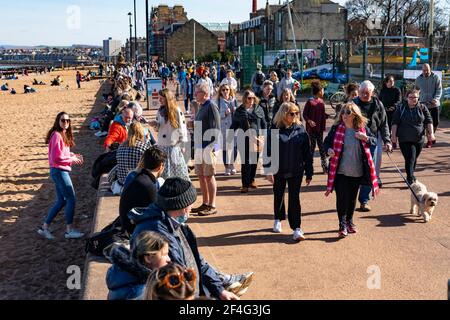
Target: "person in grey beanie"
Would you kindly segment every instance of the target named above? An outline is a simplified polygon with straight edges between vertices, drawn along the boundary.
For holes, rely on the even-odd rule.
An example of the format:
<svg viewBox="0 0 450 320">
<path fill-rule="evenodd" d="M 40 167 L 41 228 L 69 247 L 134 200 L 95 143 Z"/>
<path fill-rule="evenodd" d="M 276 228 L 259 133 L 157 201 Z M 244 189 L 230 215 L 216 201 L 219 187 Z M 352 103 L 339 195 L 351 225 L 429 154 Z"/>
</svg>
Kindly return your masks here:
<svg viewBox="0 0 450 320">
<path fill-rule="evenodd" d="M 131 245 L 133 246 L 135 240 L 142 231 L 153 231 L 164 235 L 169 241 L 169 256 L 171 261 L 179 264 L 187 268 L 193 268 L 197 273 L 196 297 L 203 296 L 224 300 L 237 300 L 246 290 L 252 279 L 253 273 L 249 273 L 241 275 L 226 275 L 218 272 L 203 259 L 199 252 L 196 238 L 193 232 L 186 223 L 188 219 L 192 205 L 196 200 L 197 196 L 196 189 L 190 181 L 176 177 L 167 179 L 158 192 L 155 203 L 151 204 L 142 214 L 136 214 L 136 212 L 130 212 L 129 217 L 136 226 L 131 238 Z"/>
</svg>

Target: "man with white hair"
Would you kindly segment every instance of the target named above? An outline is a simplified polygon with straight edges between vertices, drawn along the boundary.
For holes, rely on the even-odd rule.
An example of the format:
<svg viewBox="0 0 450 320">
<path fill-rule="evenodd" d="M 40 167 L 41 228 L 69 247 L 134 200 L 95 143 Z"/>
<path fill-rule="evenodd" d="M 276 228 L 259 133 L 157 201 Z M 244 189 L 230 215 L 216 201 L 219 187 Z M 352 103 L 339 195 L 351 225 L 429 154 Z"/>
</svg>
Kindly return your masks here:
<svg viewBox="0 0 450 320">
<path fill-rule="evenodd" d="M 435 133 L 439 124 L 440 104 L 440 100 L 442 93 L 442 84 L 440 78 L 436 74 L 432 72 L 429 64 L 424 64 L 422 68 L 422 74 L 417 78 L 415 82 L 415 86 L 420 92 L 419 101 L 427 106 L 429 110 L 433 120 L 433 125 L 434 131 Z M 429 149 L 434 142 L 428 141 L 427 146 Z"/>
<path fill-rule="evenodd" d="M 202 83 L 195 86 L 195 99 L 199 105 L 199 109 L 196 114 L 194 128 L 194 139 L 197 135 L 197 131 L 201 129 L 201 139 L 195 139 L 195 152 L 201 152 L 201 157 L 195 156 L 195 173 L 198 175 L 203 199 L 202 205 L 196 208 L 192 209 L 192 213 L 196 213 L 200 216 L 205 216 L 217 214 L 216 203 L 217 185 L 215 177 L 216 172 L 215 168 L 216 164 L 216 158 L 215 149 L 218 142 L 216 136 L 206 137 L 205 133 L 209 130 L 213 129 L 216 133 L 220 134 L 220 115 L 218 106 L 210 99 L 210 86 L 206 83 Z"/>
<path fill-rule="evenodd" d="M 369 120 L 367 125 L 375 136 L 380 136 L 382 141 L 384 142 L 385 147 L 388 152 L 392 152 L 392 144 L 391 144 L 389 128 L 385 109 L 381 101 L 373 95 L 375 87 L 372 82 L 366 80 L 361 83 L 359 90 L 359 96 L 354 101 L 356 105 L 360 108 L 363 115 Z M 359 197 L 360 207 L 360 211 L 367 212 L 371 210 L 370 206 L 368 204 L 370 197 L 371 187 L 362 185 L 360 189 Z M 377 153 L 377 149 L 382 147 L 381 143 L 370 147 L 371 154 L 376 166 L 377 165 L 376 161 L 377 159 L 373 156 Z"/>
</svg>

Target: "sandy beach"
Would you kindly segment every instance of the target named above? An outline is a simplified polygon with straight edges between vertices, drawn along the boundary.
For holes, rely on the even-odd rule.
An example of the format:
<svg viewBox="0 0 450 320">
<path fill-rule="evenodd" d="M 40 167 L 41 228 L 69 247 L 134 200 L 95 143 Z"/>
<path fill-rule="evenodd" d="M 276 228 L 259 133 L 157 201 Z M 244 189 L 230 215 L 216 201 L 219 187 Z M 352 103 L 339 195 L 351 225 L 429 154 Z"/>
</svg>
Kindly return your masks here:
<svg viewBox="0 0 450 320">
<path fill-rule="evenodd" d="M 53 242 L 44 239 L 35 232 L 51 206 L 55 196 L 54 186 L 50 178 L 47 157 L 47 147 L 44 143 L 46 133 L 51 127 L 58 112 L 65 111 L 70 114 L 74 128 L 76 146 L 71 150 L 84 155 L 85 163 L 82 167 L 74 167 L 71 175 L 77 196 L 77 202 L 74 225 L 87 234 L 96 203 L 96 191 L 90 185 L 90 172 L 93 161 L 101 151 L 100 141 L 88 127 L 91 116 L 102 109 L 101 103 L 97 103 L 97 93 L 101 102 L 100 81 L 82 82 L 82 89 L 78 90 L 75 81 L 75 70 L 54 72 L 44 75 L 31 74 L 28 78 L 21 76 L 15 81 L 0 81 L 0 85 L 6 82 L 17 90 L 18 95 L 12 95 L 7 92 L 0 92 L 0 173 L 0 299 L 78 299 L 80 290 L 69 290 L 65 284 L 69 275 L 65 272 L 70 265 L 76 265 L 83 269 L 85 257 L 84 250 L 85 240 L 64 240 L 64 232 L 65 224 L 62 212 L 58 215 L 51 227 L 56 238 Z M 33 94 L 23 94 L 23 84 L 32 84 L 33 78 L 46 82 L 47 86 L 33 86 L 40 92 Z M 50 87 L 50 80 L 60 74 L 64 81 L 62 87 Z"/>
</svg>

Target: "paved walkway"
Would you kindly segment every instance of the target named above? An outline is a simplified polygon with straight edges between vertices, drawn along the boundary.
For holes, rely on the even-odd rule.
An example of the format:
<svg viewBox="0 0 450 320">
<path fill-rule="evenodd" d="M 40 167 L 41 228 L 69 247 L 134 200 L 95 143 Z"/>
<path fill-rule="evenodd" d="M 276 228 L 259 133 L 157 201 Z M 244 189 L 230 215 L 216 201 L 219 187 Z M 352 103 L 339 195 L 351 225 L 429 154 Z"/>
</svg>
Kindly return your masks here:
<svg viewBox="0 0 450 320">
<path fill-rule="evenodd" d="M 218 214 L 210 217 L 197 217 L 192 214 L 189 223 L 198 237 L 201 252 L 208 262 L 225 272 L 236 273 L 251 270 L 255 272 L 255 279 L 244 299 L 447 299 L 447 282 L 450 278 L 450 168 L 449 160 L 450 141 L 450 121 L 444 121 L 436 134 L 438 142 L 432 149 L 424 149 L 418 161 L 417 178 L 439 195 L 439 202 L 432 221 L 426 224 L 419 218 L 409 214 L 410 202 L 410 192 L 385 154 L 381 174 L 384 185 L 381 196 L 371 203 L 372 211 L 368 213 L 355 212 L 355 221 L 360 232 L 341 240 L 337 238 L 337 218 L 334 193 L 328 198 L 324 197 L 326 176 L 320 173 L 314 176 L 312 184 L 301 189 L 302 225 L 308 240 L 294 244 L 287 221 L 283 222 L 283 232 L 279 234 L 272 233 L 273 217 L 273 203 L 272 188 L 262 175 L 257 177 L 259 189 L 244 195 L 239 193 L 240 175 L 232 177 L 218 176 Z M 403 168 L 403 160 L 400 151 L 396 149 L 392 158 Z M 316 153 L 315 170 L 321 173 L 318 156 Z M 198 180 L 193 176 L 194 184 L 199 187 Z M 196 204 L 201 204 L 201 195 Z"/>
</svg>

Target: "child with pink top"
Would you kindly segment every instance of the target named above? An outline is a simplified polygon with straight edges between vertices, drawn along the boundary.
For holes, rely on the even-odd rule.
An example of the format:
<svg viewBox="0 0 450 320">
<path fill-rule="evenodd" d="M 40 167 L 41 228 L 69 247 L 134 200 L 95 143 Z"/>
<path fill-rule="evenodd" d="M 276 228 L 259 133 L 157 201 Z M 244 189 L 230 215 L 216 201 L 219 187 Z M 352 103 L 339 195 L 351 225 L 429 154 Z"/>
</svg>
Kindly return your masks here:
<svg viewBox="0 0 450 320">
<path fill-rule="evenodd" d="M 70 151 L 70 147 L 74 147 L 74 140 L 69 116 L 66 112 L 62 112 L 57 115 L 53 126 L 49 131 L 46 138 L 46 142 L 49 146 L 48 156 L 50 168 L 50 174 L 52 179 L 55 184 L 57 197 L 56 202 L 49 212 L 43 225 L 38 230 L 39 234 L 50 240 L 55 239 L 49 230 L 49 226 L 60 210 L 65 207 L 66 230 L 65 239 L 77 239 L 83 237 L 84 234 L 72 228 L 76 200 L 73 185 L 69 173 L 70 173 L 72 164 L 83 165 L 83 158 L 80 154 L 75 154 Z"/>
</svg>

